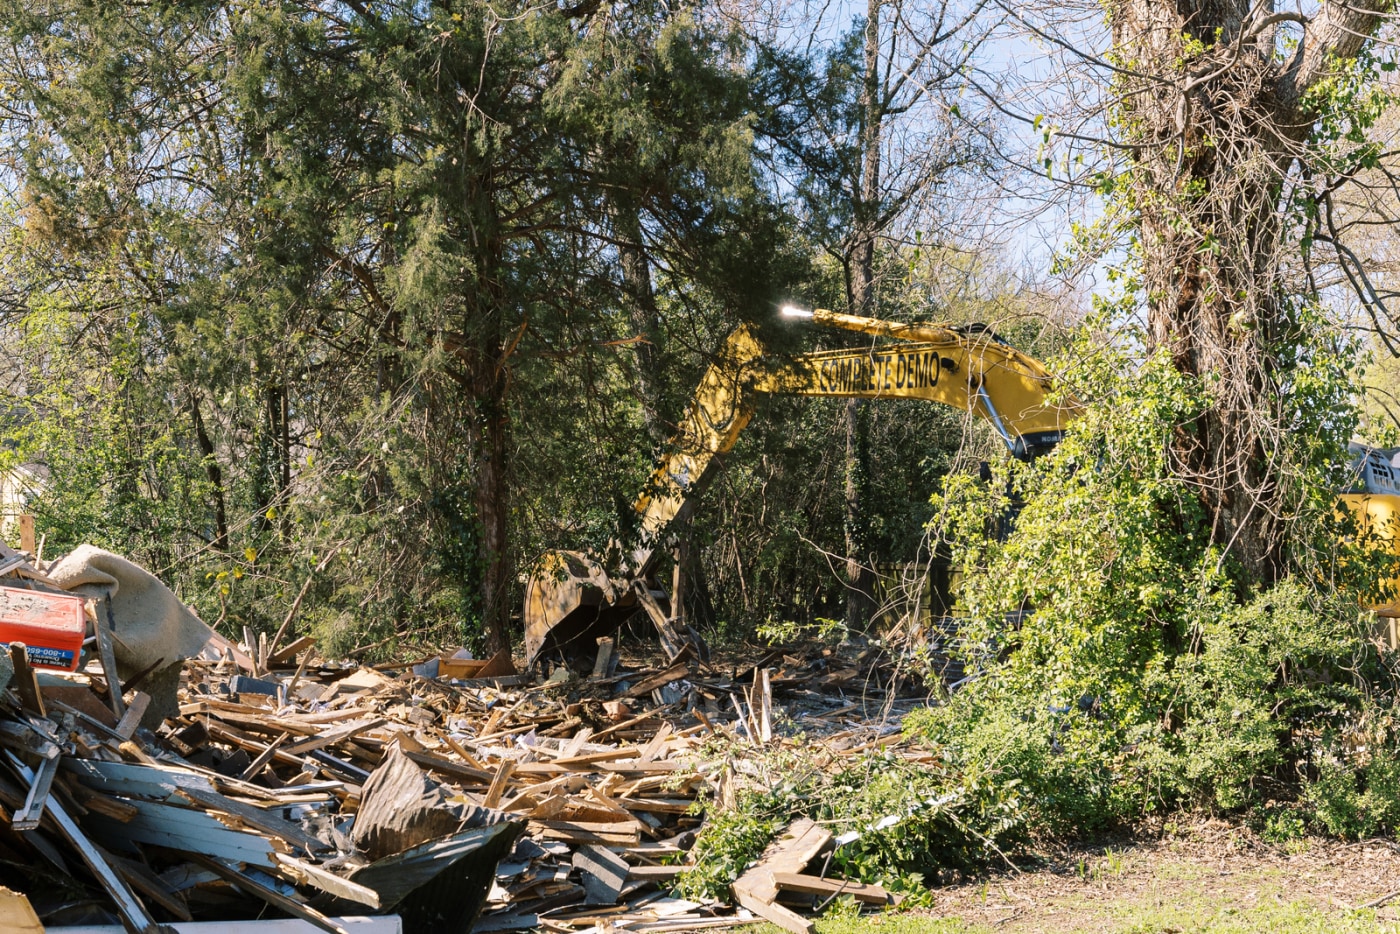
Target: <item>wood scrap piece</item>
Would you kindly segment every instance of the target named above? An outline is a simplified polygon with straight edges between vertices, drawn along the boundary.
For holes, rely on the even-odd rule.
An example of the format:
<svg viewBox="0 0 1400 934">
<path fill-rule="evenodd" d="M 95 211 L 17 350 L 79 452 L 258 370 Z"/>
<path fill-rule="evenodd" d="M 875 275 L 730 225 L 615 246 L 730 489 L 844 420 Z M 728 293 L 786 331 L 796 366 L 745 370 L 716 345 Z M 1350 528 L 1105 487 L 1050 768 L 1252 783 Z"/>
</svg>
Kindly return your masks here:
<svg viewBox="0 0 1400 934">
<path fill-rule="evenodd" d="M 0 929 L 11 934 L 44 934 L 45 930 L 25 895 L 0 886 Z"/>
<path fill-rule="evenodd" d="M 382 906 L 379 893 L 373 889 L 356 883 L 320 867 L 282 854 L 275 854 L 279 873 L 297 883 L 313 887 L 332 895 L 378 909 Z"/>
<path fill-rule="evenodd" d="M 781 836 L 768 846 L 756 864 L 742 874 L 731 885 L 732 893 L 739 904 L 766 919 L 796 934 L 811 934 L 816 930 L 813 922 L 776 903 L 778 890 L 773 880 L 775 872 L 800 873 L 812 859 L 828 845 L 832 838 L 830 831 L 810 819 L 803 818 L 790 824 Z"/>
<path fill-rule="evenodd" d="M 18 831 L 34 830 L 38 828 L 47 803 L 51 786 L 58 769 L 59 757 L 41 759 L 23 806 L 14 812 L 12 820 L 12 827 Z"/>
<path fill-rule="evenodd" d="M 246 780 L 250 780 L 255 778 L 273 758 L 279 750 L 279 748 L 292 734 L 284 732 L 257 757 L 243 772 L 239 778 Z"/>
<path fill-rule="evenodd" d="M 642 865 L 628 867 L 628 882 L 669 882 L 686 871 L 689 867 L 682 865 L 661 865 L 657 866 Z"/>
<path fill-rule="evenodd" d="M 621 697 L 632 698 L 648 695 L 651 691 L 686 677 L 691 672 L 687 663 L 678 663 L 641 680 L 636 684 L 620 694 Z"/>
<path fill-rule="evenodd" d="M 10 660 L 14 671 L 12 683 L 18 693 L 23 707 L 36 713 L 41 717 L 46 716 L 46 710 L 34 671 L 28 661 L 26 645 L 22 642 L 10 642 L 9 649 Z"/>
<path fill-rule="evenodd" d="M 579 871 L 585 890 L 585 905 L 611 905 L 616 903 L 622 890 L 628 879 L 629 866 L 623 859 L 604 847 L 586 844 L 575 851 L 572 861 L 573 868 Z"/>
<path fill-rule="evenodd" d="M 311 636 L 303 636 L 286 646 L 271 653 L 268 659 L 268 668 L 283 665 L 303 651 L 316 645 L 316 639 Z"/>
<path fill-rule="evenodd" d="M 517 672 L 512 659 L 509 648 L 503 648 L 490 658 L 486 660 L 485 664 L 476 674 L 475 679 L 481 679 L 502 678 L 516 676 Z"/>
<path fill-rule="evenodd" d="M 300 826 L 281 817 L 277 813 L 232 799 L 215 792 L 208 792 L 191 788 L 182 788 L 177 790 L 176 794 L 212 811 L 226 814 L 236 819 L 237 824 L 253 828 L 263 834 L 278 838 L 293 846 L 312 852 L 331 849 L 329 845 L 302 830 Z"/>
<path fill-rule="evenodd" d="M 350 934 L 346 929 L 331 919 L 305 904 L 251 878 L 225 862 L 196 853 L 190 853 L 188 858 L 219 875 L 246 893 L 261 899 L 269 904 L 310 923 L 332 934 Z"/>
<path fill-rule="evenodd" d="M 604 636 L 597 639 L 598 649 L 594 665 L 589 679 L 600 680 L 608 677 L 608 672 L 613 658 L 615 642 L 613 638 Z"/>
<path fill-rule="evenodd" d="M 134 734 L 151 702 L 150 696 L 142 692 L 138 691 L 133 694 L 132 699 L 123 715 L 115 728 L 115 732 L 125 739 L 131 739 Z"/>
<path fill-rule="evenodd" d="M 774 885 L 779 890 L 826 896 L 850 896 L 862 902 L 879 905 L 888 905 L 891 901 L 890 893 L 879 885 L 867 884 L 842 879 L 824 878 L 803 873 L 776 871 L 771 873 Z"/>
<path fill-rule="evenodd" d="M 429 753 L 409 751 L 405 753 L 413 762 L 432 772 L 436 772 L 467 787 L 488 786 L 494 777 L 491 772 L 474 769 L 468 766 Z"/>
<path fill-rule="evenodd" d="M 758 708 L 758 731 L 760 742 L 766 744 L 772 741 L 772 700 L 771 669 L 763 668 L 755 673 L 754 693 Z"/>
<path fill-rule="evenodd" d="M 657 732 L 651 741 L 642 749 L 639 758 L 644 761 L 654 760 L 664 747 L 674 730 L 670 723 L 666 722 Z"/>
<path fill-rule="evenodd" d="M 514 770 L 515 764 L 514 760 L 504 758 L 500 763 L 492 779 L 482 803 L 484 807 L 494 809 L 499 807 L 511 775 Z"/>
<path fill-rule="evenodd" d="M 115 855 L 105 850 L 101 850 L 102 855 L 135 891 L 160 905 L 181 921 L 189 922 L 193 920 L 180 893 L 173 889 L 144 863 Z"/>
<path fill-rule="evenodd" d="M 95 877 L 113 900 L 128 930 L 142 934 L 160 934 L 164 929 L 153 921 L 144 906 L 124 880 L 109 865 L 98 848 L 94 846 L 57 800 L 51 800 L 46 808 L 70 846 L 77 850 Z M 12 753 L 6 751 L 5 755 L 24 781 L 34 782 L 34 774 Z"/>
<path fill-rule="evenodd" d="M 26 513 L 18 516 L 18 522 L 20 537 L 20 550 L 30 555 L 34 555 L 36 550 L 35 517 L 31 514 Z"/>
<path fill-rule="evenodd" d="M 104 614 L 99 612 L 93 624 L 93 629 L 99 652 L 99 660 L 107 685 L 107 701 L 119 723 L 125 712 L 125 706 L 120 688 L 121 682 L 116 664 L 112 640 L 112 632 L 116 627 L 110 592 L 102 601 L 105 612 L 105 624 L 102 618 Z"/>
<path fill-rule="evenodd" d="M 118 849 L 122 843 L 147 843 L 189 853 L 209 853 L 269 870 L 275 868 L 273 843 L 267 836 L 229 828 L 215 817 L 205 812 L 156 801 L 132 798 L 129 803 L 138 811 L 136 816 L 124 822 L 95 813 L 89 814 L 85 822 L 99 838 Z M 50 814 L 55 803 L 50 800 Z"/>
<path fill-rule="evenodd" d="M 372 719 L 333 732 L 303 740 L 286 747 L 285 752 L 290 755 L 300 755 L 318 749 L 345 741 L 361 734 L 387 725 L 389 721 L 385 719 Z"/>
<path fill-rule="evenodd" d="M 534 834 L 543 838 L 584 844 L 593 843 L 634 845 L 639 842 L 642 825 L 639 821 L 621 821 L 602 823 L 543 820 L 545 821 L 531 821 L 531 829 Z"/>
</svg>

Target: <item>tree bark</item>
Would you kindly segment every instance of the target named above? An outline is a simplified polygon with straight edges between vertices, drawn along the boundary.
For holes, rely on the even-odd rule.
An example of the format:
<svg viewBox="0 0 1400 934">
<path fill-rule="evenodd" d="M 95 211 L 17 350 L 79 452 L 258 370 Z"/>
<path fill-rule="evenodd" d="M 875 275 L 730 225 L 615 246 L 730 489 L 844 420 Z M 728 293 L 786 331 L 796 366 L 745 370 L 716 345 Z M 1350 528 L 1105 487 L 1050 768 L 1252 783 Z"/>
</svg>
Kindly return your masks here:
<svg viewBox="0 0 1400 934">
<path fill-rule="evenodd" d="M 211 486 L 211 493 L 214 516 L 215 533 L 211 543 L 214 548 L 221 551 L 227 551 L 229 547 L 229 536 L 223 474 L 216 455 L 216 450 L 208 433 L 203 419 L 198 398 L 194 393 L 190 393 L 189 398 L 194 431 L 207 477 Z"/>
<path fill-rule="evenodd" d="M 1195 0 L 1173 4 L 1155 0 L 1123 0 L 1109 7 L 1114 47 L 1123 66 L 1121 96 L 1134 158 L 1129 175 L 1139 222 L 1150 347 L 1167 351 L 1179 372 L 1202 380 L 1210 405 L 1194 422 L 1180 427 L 1173 445 L 1174 470 L 1199 489 L 1214 542 L 1230 550 L 1250 578 L 1268 583 L 1286 567 L 1284 498 L 1288 480 L 1277 456 L 1286 429 L 1277 355 L 1294 330 L 1293 289 L 1284 279 L 1288 174 L 1305 165 L 1316 116 L 1306 108 L 1304 94 L 1341 61 L 1354 56 L 1379 22 L 1374 6 L 1327 2 L 1305 27 L 1302 45 L 1291 56 L 1278 42 L 1279 17 L 1249 0 Z"/>
<path fill-rule="evenodd" d="M 615 202 L 613 208 L 616 229 L 623 289 L 628 301 L 628 318 L 633 334 L 639 341 L 632 346 L 635 354 L 635 379 L 642 406 L 644 423 L 653 444 L 664 444 L 672 432 L 672 427 L 662 413 L 662 395 L 663 375 L 660 370 L 660 357 L 658 347 L 660 332 L 660 317 L 654 294 L 650 265 L 643 242 L 641 222 L 636 207 Z"/>
<path fill-rule="evenodd" d="M 882 157 L 881 134 L 884 115 L 881 87 L 880 29 L 883 0 L 868 0 L 864 45 L 864 84 L 862 93 L 861 166 L 860 186 L 853 210 L 854 224 L 848 247 L 848 304 L 854 314 L 873 317 L 876 313 L 876 246 L 881 208 L 880 174 Z M 845 468 L 846 624 L 853 628 L 864 628 L 873 613 L 874 577 L 870 562 L 865 512 L 869 455 L 867 402 L 851 398 L 845 406 L 846 457 Z"/>
</svg>

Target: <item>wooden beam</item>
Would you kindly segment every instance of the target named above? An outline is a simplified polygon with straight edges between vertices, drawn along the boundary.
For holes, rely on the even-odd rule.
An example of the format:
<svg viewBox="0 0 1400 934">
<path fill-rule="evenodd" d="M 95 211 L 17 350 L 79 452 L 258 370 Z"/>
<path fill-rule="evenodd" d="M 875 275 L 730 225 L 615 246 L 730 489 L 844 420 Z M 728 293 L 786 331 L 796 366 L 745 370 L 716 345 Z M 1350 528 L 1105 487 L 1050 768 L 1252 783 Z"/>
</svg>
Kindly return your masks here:
<svg viewBox="0 0 1400 934">
<path fill-rule="evenodd" d="M 840 879 L 822 878 L 802 873 L 782 872 L 771 872 L 774 885 L 779 890 L 826 896 L 849 895 L 867 904 L 885 905 L 891 902 L 890 892 L 877 885 L 866 884 Z"/>
</svg>

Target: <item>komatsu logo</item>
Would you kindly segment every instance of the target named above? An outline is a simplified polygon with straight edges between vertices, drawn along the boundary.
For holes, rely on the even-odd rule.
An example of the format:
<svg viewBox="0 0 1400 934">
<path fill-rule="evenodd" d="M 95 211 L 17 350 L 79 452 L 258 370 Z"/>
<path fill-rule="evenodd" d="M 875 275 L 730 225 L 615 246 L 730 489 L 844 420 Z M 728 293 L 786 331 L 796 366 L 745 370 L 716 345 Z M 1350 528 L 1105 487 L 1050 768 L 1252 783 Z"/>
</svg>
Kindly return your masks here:
<svg viewBox="0 0 1400 934">
<path fill-rule="evenodd" d="M 818 365 L 818 384 L 821 391 L 845 394 L 849 393 L 928 388 L 937 386 L 942 370 L 955 368 L 953 362 L 939 356 L 936 350 L 913 352 L 886 352 L 857 357 L 845 357 L 821 361 Z"/>
</svg>

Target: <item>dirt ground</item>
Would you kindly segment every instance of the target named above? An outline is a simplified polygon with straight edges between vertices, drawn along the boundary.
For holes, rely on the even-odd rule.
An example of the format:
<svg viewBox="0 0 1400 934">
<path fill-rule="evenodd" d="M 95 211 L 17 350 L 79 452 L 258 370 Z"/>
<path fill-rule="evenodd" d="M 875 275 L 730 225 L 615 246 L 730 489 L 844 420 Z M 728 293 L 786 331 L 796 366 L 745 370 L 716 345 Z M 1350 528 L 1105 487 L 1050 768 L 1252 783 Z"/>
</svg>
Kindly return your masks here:
<svg viewBox="0 0 1400 934">
<path fill-rule="evenodd" d="M 1265 844 L 1245 828 L 1207 819 L 1183 828 L 1168 824 L 1160 839 L 1109 841 L 1061 854 L 1039 869 L 1003 872 L 989 879 L 940 889 L 928 917 L 959 921 L 969 929 L 986 928 L 1000 932 L 1183 932 L 1201 930 L 1390 930 L 1400 925 L 1400 845 L 1383 839 L 1347 844 L 1313 839 L 1296 841 L 1285 848 Z M 1396 899 L 1374 904 L 1392 892 Z"/>
</svg>

